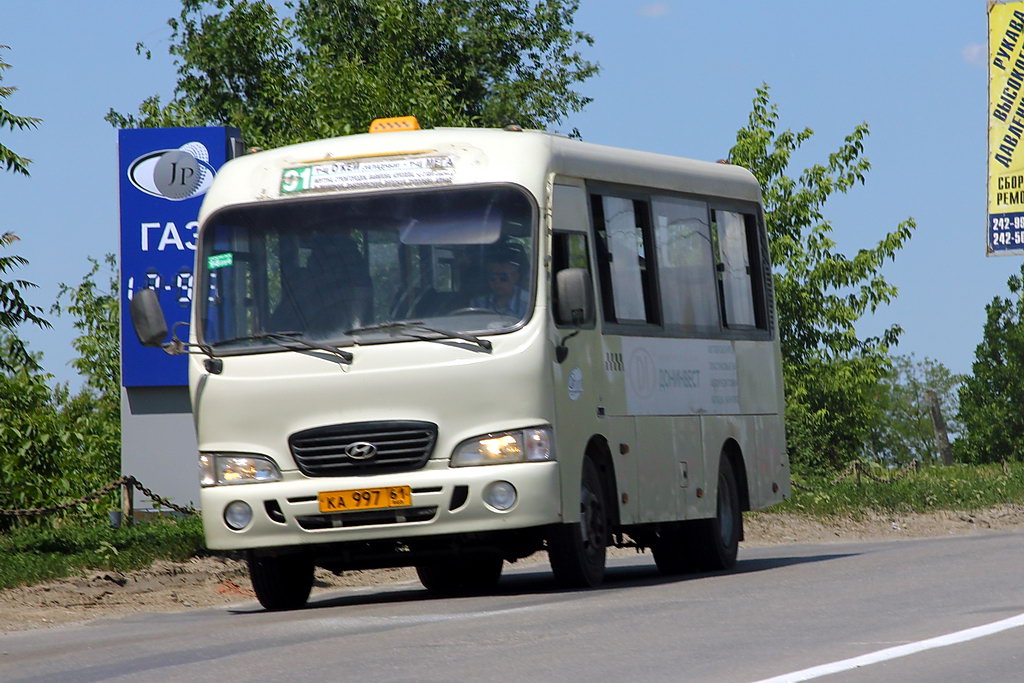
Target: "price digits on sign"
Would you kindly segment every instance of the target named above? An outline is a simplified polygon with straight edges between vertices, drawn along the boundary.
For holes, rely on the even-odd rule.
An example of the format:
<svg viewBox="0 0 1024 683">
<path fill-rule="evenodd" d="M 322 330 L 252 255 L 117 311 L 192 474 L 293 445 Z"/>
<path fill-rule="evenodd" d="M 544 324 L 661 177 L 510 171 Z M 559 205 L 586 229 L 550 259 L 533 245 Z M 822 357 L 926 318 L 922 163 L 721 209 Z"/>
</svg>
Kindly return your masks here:
<svg viewBox="0 0 1024 683">
<path fill-rule="evenodd" d="M 159 295 L 165 293 L 171 294 L 180 308 L 190 308 L 194 290 L 194 276 L 190 268 L 183 267 L 173 277 L 166 281 L 156 269 L 150 268 L 139 278 L 132 276 L 128 278 L 126 289 L 127 297 L 130 302 L 136 291 L 144 289 L 152 289 Z"/>
</svg>

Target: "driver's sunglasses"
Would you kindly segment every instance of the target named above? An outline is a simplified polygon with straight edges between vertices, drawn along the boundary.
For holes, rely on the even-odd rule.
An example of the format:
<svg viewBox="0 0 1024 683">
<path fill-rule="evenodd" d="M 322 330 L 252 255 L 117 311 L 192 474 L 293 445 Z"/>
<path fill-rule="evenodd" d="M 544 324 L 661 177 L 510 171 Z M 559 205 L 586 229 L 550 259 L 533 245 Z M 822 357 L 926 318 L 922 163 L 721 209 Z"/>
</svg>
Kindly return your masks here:
<svg viewBox="0 0 1024 683">
<path fill-rule="evenodd" d="M 506 273 L 493 273 L 488 275 L 488 281 L 495 281 L 508 282 L 510 279 L 510 275 Z"/>
</svg>

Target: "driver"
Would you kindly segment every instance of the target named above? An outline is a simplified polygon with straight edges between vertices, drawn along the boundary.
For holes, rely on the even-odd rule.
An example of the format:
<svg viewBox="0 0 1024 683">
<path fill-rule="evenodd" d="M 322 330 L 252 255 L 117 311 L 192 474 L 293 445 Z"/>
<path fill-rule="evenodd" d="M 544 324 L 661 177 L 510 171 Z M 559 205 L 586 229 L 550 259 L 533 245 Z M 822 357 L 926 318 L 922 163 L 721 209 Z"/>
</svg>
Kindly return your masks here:
<svg viewBox="0 0 1024 683">
<path fill-rule="evenodd" d="M 517 249 L 510 245 L 504 245 L 490 251 L 487 256 L 486 268 L 489 293 L 470 300 L 469 307 L 489 309 L 501 314 L 522 319 L 526 314 L 530 298 L 528 292 L 519 285 L 521 269 L 525 264 L 525 255 L 521 249 Z"/>
</svg>

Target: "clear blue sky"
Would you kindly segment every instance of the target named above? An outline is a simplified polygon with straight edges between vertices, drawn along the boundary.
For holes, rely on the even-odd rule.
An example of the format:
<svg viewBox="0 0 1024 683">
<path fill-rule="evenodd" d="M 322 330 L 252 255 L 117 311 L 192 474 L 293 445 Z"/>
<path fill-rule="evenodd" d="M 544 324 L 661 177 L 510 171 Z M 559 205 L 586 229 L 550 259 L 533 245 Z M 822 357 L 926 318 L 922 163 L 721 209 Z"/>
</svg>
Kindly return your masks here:
<svg viewBox="0 0 1024 683">
<path fill-rule="evenodd" d="M 576 26 L 596 38 L 587 56 L 601 65 L 603 72 L 580 88 L 595 101 L 563 125 L 563 131 L 577 126 L 588 141 L 710 160 L 724 158 L 747 114 L 756 86 L 768 82 L 786 128 L 812 127 L 816 134 L 797 160 L 804 165 L 823 160 L 860 121 L 871 125 L 866 154 L 874 164 L 866 185 L 833 202 L 828 209 L 841 248 L 850 253 L 873 242 L 910 215 L 920 226 L 908 247 L 883 272 L 901 289 L 899 300 L 863 322 L 861 330 L 872 335 L 895 321 L 905 329 L 899 352 L 934 358 L 958 372 L 969 372 L 982 329 L 985 303 L 1006 291 L 1006 278 L 1020 268 L 1020 256 L 985 258 L 986 3 L 982 0 L 863 0 L 857 3 L 734 0 L 730 2 L 584 0 Z M 12 47 L 2 55 L 11 65 L 3 82 L 20 88 L 5 104 L 13 113 L 43 117 L 39 130 L 23 133 L 0 132 L 6 145 L 33 159 L 31 179 L 0 174 L 0 231 L 13 230 L 23 238 L 14 251 L 32 262 L 17 274 L 40 285 L 28 294 L 32 302 L 49 308 L 60 282 L 76 283 L 88 268 L 87 258 L 118 250 L 116 133 L 102 118 L 109 108 L 133 112 L 144 97 L 156 93 L 169 96 L 174 82 L 166 20 L 179 12 L 178 0 L 109 0 L 97 3 L 72 0 L 38 0 L 5 4 L 0 41 Z M 61 380 L 73 380 L 70 322 L 57 320 L 52 331 L 23 330 L 23 337 L 44 356 L 44 366 Z M 135 55 L 138 40 L 153 50 L 152 62 Z"/>
</svg>

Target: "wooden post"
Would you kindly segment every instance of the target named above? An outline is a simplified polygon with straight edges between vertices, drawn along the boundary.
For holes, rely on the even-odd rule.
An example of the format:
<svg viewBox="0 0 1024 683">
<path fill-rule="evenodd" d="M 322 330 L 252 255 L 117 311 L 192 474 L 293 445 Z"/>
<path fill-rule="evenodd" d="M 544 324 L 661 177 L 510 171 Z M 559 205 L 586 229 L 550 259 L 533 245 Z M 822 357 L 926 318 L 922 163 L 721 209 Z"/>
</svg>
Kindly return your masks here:
<svg viewBox="0 0 1024 683">
<path fill-rule="evenodd" d="M 129 479 L 122 483 L 121 508 L 122 506 L 122 525 L 134 525 L 133 481 Z"/>
<path fill-rule="evenodd" d="M 947 427 L 940 408 L 938 398 L 935 392 L 929 389 L 925 391 L 926 402 L 928 403 L 934 430 L 936 445 L 944 466 L 950 466 L 954 464 L 952 451 L 948 436 Z"/>
</svg>

